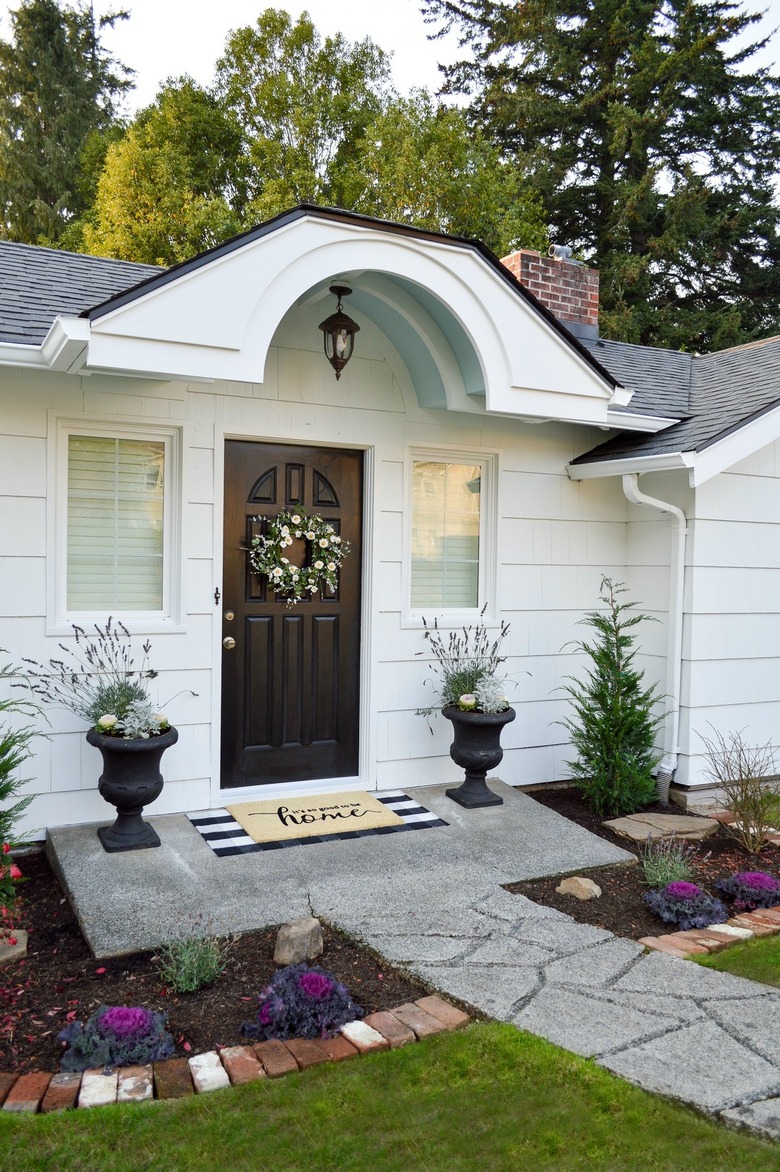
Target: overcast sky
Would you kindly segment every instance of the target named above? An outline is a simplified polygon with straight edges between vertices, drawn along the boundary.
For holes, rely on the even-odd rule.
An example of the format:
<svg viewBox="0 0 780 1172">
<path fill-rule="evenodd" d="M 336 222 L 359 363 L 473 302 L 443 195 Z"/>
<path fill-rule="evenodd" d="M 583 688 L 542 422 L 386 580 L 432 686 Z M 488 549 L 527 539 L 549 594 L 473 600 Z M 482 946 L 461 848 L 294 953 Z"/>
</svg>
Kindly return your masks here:
<svg viewBox="0 0 780 1172">
<path fill-rule="evenodd" d="M 294 0 L 278 0 L 273 4 L 265 4 L 260 0 L 97 0 L 93 0 L 96 14 L 126 7 L 131 13 L 130 20 L 118 23 L 113 33 L 105 33 L 105 44 L 119 60 L 136 71 L 136 88 L 129 98 L 129 113 L 153 101 L 162 80 L 188 73 L 204 85 L 212 80 L 215 62 L 221 54 L 229 30 L 255 22 L 259 13 L 269 6 L 285 9 L 295 17 L 308 10 L 316 27 L 325 35 L 341 31 L 351 42 L 369 35 L 380 47 L 393 54 L 393 71 L 396 87 L 405 93 L 414 85 L 423 85 L 435 91 L 438 85 L 437 62 L 453 60 L 458 54 L 455 40 L 429 42 L 418 0 L 308 0 L 308 4 Z M 762 31 L 767 34 L 780 25 L 780 0 L 758 0 L 746 4 L 747 9 L 767 11 Z M 11 39 L 7 11 L 18 5 L 0 0 L 0 37 Z M 773 35 L 772 52 L 763 63 L 774 64 L 780 56 L 780 35 Z"/>
</svg>

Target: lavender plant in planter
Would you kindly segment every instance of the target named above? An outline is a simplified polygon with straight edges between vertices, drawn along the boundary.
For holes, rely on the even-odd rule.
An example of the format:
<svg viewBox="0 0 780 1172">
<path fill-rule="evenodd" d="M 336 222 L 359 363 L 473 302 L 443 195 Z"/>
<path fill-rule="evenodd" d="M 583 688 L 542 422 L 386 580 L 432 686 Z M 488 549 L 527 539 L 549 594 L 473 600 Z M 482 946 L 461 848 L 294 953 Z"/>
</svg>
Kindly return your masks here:
<svg viewBox="0 0 780 1172">
<path fill-rule="evenodd" d="M 92 725 L 86 736 L 88 743 L 99 749 L 103 759 L 103 770 L 97 786 L 101 796 L 118 810 L 113 825 L 98 828 L 97 833 L 106 852 L 120 852 L 160 846 L 159 836 L 142 817 L 143 808 L 158 798 L 165 784 L 159 767 L 163 752 L 178 741 L 178 733 L 165 716 L 153 710 L 147 683 L 158 675 L 148 664 L 150 642 L 143 643 L 141 667 L 135 666 L 128 629 L 109 618 L 104 627 L 95 626 L 95 635 L 88 638 L 84 629 L 74 624 L 75 645 L 59 644 L 64 658 L 50 660 L 47 667 L 27 659 L 30 688 L 41 701 L 69 709 Z"/>
<path fill-rule="evenodd" d="M 450 757 L 466 771 L 462 785 L 446 790 L 447 796 L 464 807 L 470 809 L 503 804 L 503 799 L 486 785 L 486 772 L 497 767 L 503 757 L 500 739 L 503 727 L 515 719 L 516 713 L 510 706 L 504 691 L 506 677 L 498 674 L 499 667 L 507 658 L 499 653 L 502 642 L 509 630 L 509 624 L 502 623 L 498 633 L 492 640 L 483 622 L 450 633 L 446 640 L 439 630 L 437 620 L 430 626 L 423 620 L 427 639 L 435 660 L 433 685 L 438 694 L 442 715 L 453 724 L 453 740 L 450 750 Z M 418 709 L 418 714 L 430 717 L 438 708 Z"/>
</svg>

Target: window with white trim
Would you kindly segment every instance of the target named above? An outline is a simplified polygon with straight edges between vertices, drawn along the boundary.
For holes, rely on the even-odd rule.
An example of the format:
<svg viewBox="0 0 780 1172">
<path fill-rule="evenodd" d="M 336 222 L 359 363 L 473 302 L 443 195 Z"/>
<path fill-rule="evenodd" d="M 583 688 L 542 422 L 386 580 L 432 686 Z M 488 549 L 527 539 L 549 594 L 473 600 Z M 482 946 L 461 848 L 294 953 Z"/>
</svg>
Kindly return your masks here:
<svg viewBox="0 0 780 1172">
<path fill-rule="evenodd" d="M 478 608 L 485 591 L 482 580 L 484 557 L 484 495 L 482 491 L 487 461 L 419 455 L 413 458 L 411 502 L 412 515 L 410 573 L 412 610 L 454 609 L 469 610 Z"/>
<path fill-rule="evenodd" d="M 60 460 L 64 475 L 58 531 L 62 545 L 59 559 L 60 609 L 68 614 L 132 613 L 161 617 L 170 615 L 172 472 L 175 465 L 176 441 L 174 429 L 94 428 L 65 426 L 61 429 Z"/>
</svg>

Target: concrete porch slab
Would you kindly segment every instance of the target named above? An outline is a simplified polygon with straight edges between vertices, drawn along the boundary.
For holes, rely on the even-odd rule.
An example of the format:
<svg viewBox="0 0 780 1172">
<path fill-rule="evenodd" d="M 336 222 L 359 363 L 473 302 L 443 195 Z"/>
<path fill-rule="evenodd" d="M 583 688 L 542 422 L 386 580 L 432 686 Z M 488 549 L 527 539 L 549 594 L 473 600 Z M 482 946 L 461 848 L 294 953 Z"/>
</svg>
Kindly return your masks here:
<svg viewBox="0 0 780 1172">
<path fill-rule="evenodd" d="M 497 895 L 501 884 L 613 863 L 634 861 L 634 856 L 593 835 L 495 779 L 490 784 L 504 799 L 504 806 L 468 811 L 446 797 L 444 785 L 413 790 L 414 797 L 450 824 L 445 827 L 416 832 L 309 845 L 223 858 L 217 858 L 183 814 L 149 819 L 162 839 L 160 848 L 117 854 L 105 853 L 96 835 L 96 824 L 50 829 L 47 840 L 47 854 L 67 893 L 89 945 L 96 957 L 114 956 L 153 948 L 176 934 L 223 934 L 252 930 L 313 914 L 344 924 L 379 914 L 412 928 L 417 919 L 472 905 L 477 897 Z"/>
</svg>

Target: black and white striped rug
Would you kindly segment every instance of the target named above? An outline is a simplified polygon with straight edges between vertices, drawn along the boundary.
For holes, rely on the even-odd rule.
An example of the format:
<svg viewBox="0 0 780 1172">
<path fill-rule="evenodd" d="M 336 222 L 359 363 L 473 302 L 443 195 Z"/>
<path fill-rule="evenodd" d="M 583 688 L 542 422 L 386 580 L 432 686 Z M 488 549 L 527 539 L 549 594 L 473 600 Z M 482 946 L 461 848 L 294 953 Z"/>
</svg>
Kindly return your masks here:
<svg viewBox="0 0 780 1172">
<path fill-rule="evenodd" d="M 372 829 L 341 832 L 261 843 L 255 843 L 252 839 L 225 809 L 191 812 L 187 816 L 208 845 L 217 856 L 223 857 L 255 852 L 283 849 L 296 846 L 346 840 L 447 826 L 446 822 L 428 810 L 403 791 L 383 791 L 371 795 L 395 812 L 401 820 L 401 824 Z"/>
</svg>

